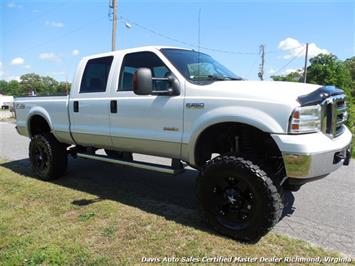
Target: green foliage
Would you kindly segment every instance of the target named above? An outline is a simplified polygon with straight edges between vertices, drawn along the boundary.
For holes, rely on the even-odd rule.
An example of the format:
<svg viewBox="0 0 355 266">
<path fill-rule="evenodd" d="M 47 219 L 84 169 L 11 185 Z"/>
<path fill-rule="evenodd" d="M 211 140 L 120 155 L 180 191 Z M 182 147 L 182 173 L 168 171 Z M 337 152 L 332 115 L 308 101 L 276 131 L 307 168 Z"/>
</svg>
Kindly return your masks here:
<svg viewBox="0 0 355 266">
<path fill-rule="evenodd" d="M 350 58 L 349 58 L 344 61 L 345 65 L 349 71 L 351 76 L 352 81 L 351 84 L 351 94 L 354 99 L 355 97 L 355 56 Z"/>
<path fill-rule="evenodd" d="M 303 80 L 303 72 L 302 70 L 298 70 L 294 72 L 292 72 L 290 73 L 285 76 L 280 75 L 278 76 L 271 76 L 271 78 L 275 81 L 281 81 L 298 82 L 302 82 Z"/>
<path fill-rule="evenodd" d="M 79 220 L 82 221 L 86 221 L 95 216 L 95 213 L 93 212 L 89 212 L 84 214 L 83 214 L 79 216 Z"/>
<path fill-rule="evenodd" d="M 350 93 L 350 89 L 352 81 L 350 73 L 344 62 L 338 60 L 336 56 L 331 54 L 320 54 L 315 57 L 310 59 L 310 65 L 307 69 L 307 81 L 310 83 L 326 85 L 334 85 L 345 90 L 346 92 Z"/>
<path fill-rule="evenodd" d="M 52 78 L 48 76 L 41 76 L 37 74 L 33 73 L 28 73 L 20 76 L 20 82 L 14 80 L 7 82 L 3 80 L 0 80 L 0 93 L 5 95 L 22 96 L 32 95 L 32 91 L 36 95 L 40 96 L 45 95 L 67 95 L 70 88 L 70 83 L 66 82 L 59 82 Z"/>
<path fill-rule="evenodd" d="M 104 235 L 102 236 L 109 237 L 113 237 L 114 235 L 117 231 L 117 227 L 115 225 L 111 225 L 109 226 L 104 228 L 102 234 Z"/>
</svg>

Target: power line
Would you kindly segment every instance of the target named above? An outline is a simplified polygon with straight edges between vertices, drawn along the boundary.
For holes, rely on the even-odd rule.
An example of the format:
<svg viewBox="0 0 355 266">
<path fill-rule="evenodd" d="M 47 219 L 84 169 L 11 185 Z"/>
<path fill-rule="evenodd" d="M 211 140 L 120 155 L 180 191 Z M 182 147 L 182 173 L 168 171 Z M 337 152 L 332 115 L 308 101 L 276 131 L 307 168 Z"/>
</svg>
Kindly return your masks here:
<svg viewBox="0 0 355 266">
<path fill-rule="evenodd" d="M 153 34 L 172 41 L 178 43 L 191 47 L 203 49 L 204 50 L 218 52 L 230 54 L 249 55 L 256 55 L 259 53 L 253 52 L 244 52 L 238 51 L 224 50 L 207 47 L 196 45 L 196 44 L 180 40 L 152 29 L 142 25 L 125 17 L 121 16 L 120 15 L 119 20 L 125 22 L 125 21 L 129 21 L 129 23 L 135 26 Z"/>
<path fill-rule="evenodd" d="M 255 66 L 259 58 L 259 54 L 258 53 L 255 57 L 255 59 L 251 66 L 250 67 L 246 75 L 245 74 L 245 78 L 247 76 L 249 76 L 249 75 Z"/>
<path fill-rule="evenodd" d="M 23 21 L 17 21 L 16 29 L 17 31 L 23 27 L 24 26 L 28 27 L 30 25 L 37 21 L 38 19 L 43 18 L 54 12 L 58 12 L 58 7 L 59 6 L 54 6 L 56 7 L 49 8 L 45 10 L 40 11 L 41 13 L 33 18 Z M 60 9 L 65 9 L 73 4 L 73 2 L 64 2 L 59 8 Z"/>
<path fill-rule="evenodd" d="M 18 53 L 23 53 L 28 51 L 33 50 L 33 49 L 48 43 L 55 41 L 59 39 L 61 39 L 66 36 L 81 30 L 87 26 L 93 23 L 103 19 L 107 17 L 106 16 L 102 16 L 97 18 L 96 19 L 84 24 L 83 24 L 80 26 L 59 36 L 55 38 L 50 39 L 44 42 L 39 43 L 34 46 L 32 46 L 21 51 Z"/>
<path fill-rule="evenodd" d="M 303 49 L 297 54 L 293 57 L 283 66 L 274 73 L 274 75 L 278 73 L 285 68 L 291 63 L 304 52 L 305 48 L 304 46 Z"/>
<path fill-rule="evenodd" d="M 148 27 L 142 25 L 128 18 L 123 16 L 119 16 L 118 21 L 120 21 L 124 23 L 128 23 L 129 21 L 129 26 L 133 25 L 144 30 L 153 34 L 180 44 L 185 45 L 191 47 L 198 48 L 209 51 L 223 53 L 229 54 L 246 55 L 259 55 L 259 52 L 239 51 L 227 50 L 219 49 L 208 47 L 196 45 L 196 44 L 180 40 L 163 33 L 159 32 L 158 31 Z M 266 54 L 270 54 L 286 52 L 295 49 L 293 48 L 288 48 L 290 49 L 265 51 L 264 53 Z"/>
</svg>

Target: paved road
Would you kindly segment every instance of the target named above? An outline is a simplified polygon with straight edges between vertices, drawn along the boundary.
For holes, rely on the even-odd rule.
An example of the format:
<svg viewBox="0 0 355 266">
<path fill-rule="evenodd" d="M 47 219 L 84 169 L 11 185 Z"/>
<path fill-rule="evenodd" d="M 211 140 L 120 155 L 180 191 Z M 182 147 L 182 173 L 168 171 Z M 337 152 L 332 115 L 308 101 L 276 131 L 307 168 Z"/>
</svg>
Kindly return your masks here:
<svg viewBox="0 0 355 266">
<path fill-rule="evenodd" d="M 286 210 L 286 215 L 274 230 L 301 239 L 306 240 L 329 249 L 337 250 L 345 254 L 355 257 L 355 163 L 353 159 L 351 165 L 340 169 L 326 178 L 306 185 L 299 191 L 293 194 L 289 193 L 287 197 L 290 203 Z M 183 174 L 178 176 L 173 176 L 98 162 L 79 159 L 70 161 L 69 168 L 70 178 L 66 177 L 56 182 L 57 184 L 88 192 L 102 199 L 110 199 L 122 202 L 123 198 L 119 196 L 118 189 L 129 192 L 132 198 L 128 200 L 126 196 L 123 203 L 132 205 L 141 209 L 164 216 L 169 219 L 205 230 L 201 225 L 188 223 L 185 218 L 173 216 L 168 210 L 158 209 L 146 209 L 145 200 L 152 200 L 163 201 L 181 207 L 196 210 L 196 204 L 194 194 L 194 182 L 196 175 L 196 171 L 188 170 Z M 4 166 L 17 170 L 22 173 L 16 165 L 28 165 L 27 155 L 28 139 L 18 135 L 14 129 L 15 124 L 0 122 L 0 157 L 9 161 Z M 148 156 L 134 155 L 135 159 L 146 160 L 153 162 L 170 162 L 167 160 Z M 28 169 L 26 166 L 20 169 Z M 23 172 L 27 175 L 31 172 Z"/>
</svg>

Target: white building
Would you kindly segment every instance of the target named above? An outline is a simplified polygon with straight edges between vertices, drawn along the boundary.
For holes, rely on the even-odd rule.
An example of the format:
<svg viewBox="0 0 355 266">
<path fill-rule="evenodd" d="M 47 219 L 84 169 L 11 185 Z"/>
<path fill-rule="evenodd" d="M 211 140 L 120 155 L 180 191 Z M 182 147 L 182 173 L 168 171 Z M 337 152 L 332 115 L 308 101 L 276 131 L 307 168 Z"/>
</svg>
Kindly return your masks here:
<svg viewBox="0 0 355 266">
<path fill-rule="evenodd" d="M 0 94 L 0 105 L 1 109 L 8 109 L 13 105 L 14 97 L 12 96 L 7 96 Z"/>
</svg>

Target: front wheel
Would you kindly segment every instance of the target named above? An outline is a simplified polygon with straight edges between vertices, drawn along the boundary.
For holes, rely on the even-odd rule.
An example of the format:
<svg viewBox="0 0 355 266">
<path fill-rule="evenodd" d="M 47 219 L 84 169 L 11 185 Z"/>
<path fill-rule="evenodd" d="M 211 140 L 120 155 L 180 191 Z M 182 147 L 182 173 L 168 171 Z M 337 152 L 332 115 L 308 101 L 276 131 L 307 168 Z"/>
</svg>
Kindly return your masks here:
<svg viewBox="0 0 355 266">
<path fill-rule="evenodd" d="M 217 232 L 231 237 L 235 239 L 252 242 L 256 242 L 270 230 L 280 219 L 283 209 L 283 204 L 281 196 L 276 185 L 269 176 L 256 165 L 251 162 L 240 157 L 233 156 L 220 156 L 211 160 L 202 168 L 201 173 L 197 180 L 197 191 L 200 209 L 203 216 L 207 221 Z"/>
<path fill-rule="evenodd" d="M 61 143 L 57 141 L 53 135 L 48 133 L 35 135 L 31 140 L 29 148 L 29 156 L 32 166 L 34 173 L 41 179 L 46 181 L 62 176 L 65 172 L 67 168 L 67 156 L 66 147 Z"/>
</svg>

